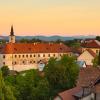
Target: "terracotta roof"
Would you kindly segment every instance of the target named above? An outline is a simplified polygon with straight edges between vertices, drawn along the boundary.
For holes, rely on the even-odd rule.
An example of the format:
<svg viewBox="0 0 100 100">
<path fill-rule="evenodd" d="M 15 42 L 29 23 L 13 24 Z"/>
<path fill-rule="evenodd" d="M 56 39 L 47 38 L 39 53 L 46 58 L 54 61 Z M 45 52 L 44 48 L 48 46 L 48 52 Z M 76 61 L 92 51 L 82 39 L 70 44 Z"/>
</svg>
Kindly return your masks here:
<svg viewBox="0 0 100 100">
<path fill-rule="evenodd" d="M 100 69 L 99 68 L 91 67 L 89 68 L 85 68 L 81 69 L 79 73 L 79 77 L 77 82 L 77 86 L 84 86 L 82 87 L 87 86 L 88 86 L 94 83 L 99 76 L 100 78 Z"/>
<path fill-rule="evenodd" d="M 2 50 L 0 50 L 0 53 L 7 54 L 23 53 L 64 53 L 71 52 L 71 49 L 67 46 L 63 44 L 56 44 L 42 43 L 9 43 L 2 47 Z"/>
<path fill-rule="evenodd" d="M 87 48 L 100 48 L 100 42 L 96 40 L 94 40 L 84 43 L 82 43 L 81 46 Z"/>
<path fill-rule="evenodd" d="M 95 53 L 90 49 L 85 49 L 94 57 L 96 57 L 96 53 Z"/>
<path fill-rule="evenodd" d="M 76 87 L 65 91 L 58 94 L 61 98 L 63 100 L 75 100 L 74 96 L 73 95 L 78 92 L 83 88 L 80 87 Z"/>
</svg>

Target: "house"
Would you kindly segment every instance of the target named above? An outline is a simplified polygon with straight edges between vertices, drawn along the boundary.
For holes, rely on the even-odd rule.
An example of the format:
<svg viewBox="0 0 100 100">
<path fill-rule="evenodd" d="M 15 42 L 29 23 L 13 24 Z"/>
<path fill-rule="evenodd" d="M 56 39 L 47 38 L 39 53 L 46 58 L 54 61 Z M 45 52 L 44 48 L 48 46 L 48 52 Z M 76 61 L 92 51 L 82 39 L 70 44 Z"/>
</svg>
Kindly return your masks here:
<svg viewBox="0 0 100 100">
<path fill-rule="evenodd" d="M 5 66 L 3 65 L 7 65 L 8 66 L 10 70 L 20 71 L 32 69 L 37 69 L 38 67 L 38 62 L 43 60 L 44 58 L 47 61 L 52 57 L 60 59 L 62 55 L 67 55 L 71 56 L 72 54 L 71 49 L 67 46 L 63 44 L 51 43 L 16 43 L 16 35 L 15 37 L 13 27 L 12 25 L 10 34 L 9 39 L 9 43 L 6 44 L 0 47 L 0 67 Z"/>
<path fill-rule="evenodd" d="M 59 93 L 58 94 L 54 99 L 55 100 L 100 100 L 100 69 L 98 68 L 90 67 L 92 68 L 84 68 L 80 70 L 79 76 L 76 87 L 73 88 Z"/>
<path fill-rule="evenodd" d="M 85 61 L 86 63 L 86 65 L 90 66 L 88 65 L 93 65 L 92 61 L 94 61 L 92 60 L 96 57 L 96 53 L 90 49 L 86 49 L 77 59 L 79 61 Z"/>
<path fill-rule="evenodd" d="M 83 48 L 82 51 L 85 51 L 86 49 L 90 49 L 95 53 L 98 55 L 100 50 L 100 42 L 96 40 L 92 40 L 85 42 L 81 44 L 82 48 Z"/>
</svg>

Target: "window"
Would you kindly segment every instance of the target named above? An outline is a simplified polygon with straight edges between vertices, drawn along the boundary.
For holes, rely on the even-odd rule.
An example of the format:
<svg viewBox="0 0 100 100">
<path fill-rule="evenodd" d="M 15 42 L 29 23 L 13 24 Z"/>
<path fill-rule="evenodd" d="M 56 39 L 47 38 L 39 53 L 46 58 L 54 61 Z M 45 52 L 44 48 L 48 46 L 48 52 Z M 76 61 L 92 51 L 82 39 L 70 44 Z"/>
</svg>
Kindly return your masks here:
<svg viewBox="0 0 100 100">
<path fill-rule="evenodd" d="M 45 57 L 45 54 L 43 54 L 43 57 Z"/>
<path fill-rule="evenodd" d="M 35 58 L 35 55 L 34 56 Z"/>
<path fill-rule="evenodd" d="M 28 57 L 28 55 L 25 56 Z"/>
<path fill-rule="evenodd" d="M 21 56 L 22 55 L 19 55 L 19 59 Z"/>
<path fill-rule="evenodd" d="M 52 55 L 55 57 L 55 54 Z"/>
<path fill-rule="evenodd" d="M 32 57 L 32 55 L 29 56 Z"/>
<path fill-rule="evenodd" d="M 98 51 L 100 50 L 96 50 L 96 53 L 100 52 Z"/>
<path fill-rule="evenodd" d="M 3 58 L 5 58 L 5 55 L 3 55 Z"/>
<path fill-rule="evenodd" d="M 23 61 L 23 64 L 25 64 L 25 61 Z"/>
<path fill-rule="evenodd" d="M 34 62 L 30 61 L 30 65 L 31 64 Z"/>
<path fill-rule="evenodd" d="M 35 61 L 34 62 L 35 64 Z"/>
<path fill-rule="evenodd" d="M 62 54 L 59 55 L 62 56 Z"/>
<path fill-rule="evenodd" d="M 23 56 L 24 58 L 24 55 Z"/>
<path fill-rule="evenodd" d="M 18 55 L 15 55 L 15 59 L 17 56 Z"/>
<path fill-rule="evenodd" d="M 16 65 L 17 63 L 15 60 L 14 64 Z"/>
<path fill-rule="evenodd" d="M 48 54 L 48 57 L 50 57 L 50 54 Z"/>
<path fill-rule="evenodd" d="M 38 57 L 40 57 L 40 54 L 38 54 Z"/>
<path fill-rule="evenodd" d="M 3 62 L 3 65 L 5 65 L 5 62 Z"/>
</svg>

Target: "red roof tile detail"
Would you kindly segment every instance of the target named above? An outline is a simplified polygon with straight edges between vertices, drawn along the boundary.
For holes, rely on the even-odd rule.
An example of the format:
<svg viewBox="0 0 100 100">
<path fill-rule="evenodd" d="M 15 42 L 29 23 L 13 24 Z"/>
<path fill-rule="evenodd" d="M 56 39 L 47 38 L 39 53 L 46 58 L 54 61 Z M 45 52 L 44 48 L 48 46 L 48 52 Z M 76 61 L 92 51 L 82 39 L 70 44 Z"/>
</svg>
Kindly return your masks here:
<svg viewBox="0 0 100 100">
<path fill-rule="evenodd" d="M 58 94 L 62 99 L 63 100 L 75 100 L 74 96 L 73 95 L 78 92 L 83 88 L 80 87 L 76 87 L 65 91 Z"/>
<path fill-rule="evenodd" d="M 100 42 L 96 40 L 94 40 L 84 43 L 82 43 L 81 46 L 87 48 L 100 48 Z"/>
<path fill-rule="evenodd" d="M 71 49 L 67 46 L 63 44 L 56 44 L 42 43 L 36 43 L 38 44 L 34 43 L 9 43 L 4 46 L 3 47 L 1 51 L 1 53 L 6 54 L 10 54 L 25 53 L 64 53 L 71 52 Z"/>
<path fill-rule="evenodd" d="M 94 83 L 97 78 L 100 77 L 100 69 L 99 68 L 91 67 L 89 68 L 84 68 L 80 70 L 79 77 L 77 82 L 77 86 L 89 86 L 89 85 Z"/>
</svg>

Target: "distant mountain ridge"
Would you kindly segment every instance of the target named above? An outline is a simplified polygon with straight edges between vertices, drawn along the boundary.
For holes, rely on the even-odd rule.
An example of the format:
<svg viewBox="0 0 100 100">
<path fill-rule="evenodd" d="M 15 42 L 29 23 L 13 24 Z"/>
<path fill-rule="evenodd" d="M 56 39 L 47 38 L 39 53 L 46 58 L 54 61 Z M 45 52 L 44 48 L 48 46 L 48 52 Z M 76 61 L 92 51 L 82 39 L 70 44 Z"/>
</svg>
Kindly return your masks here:
<svg viewBox="0 0 100 100">
<path fill-rule="evenodd" d="M 83 35 L 75 36 L 60 36 L 54 35 L 56 36 L 16 36 L 16 40 L 19 40 L 24 38 L 27 39 L 33 39 L 34 38 L 46 41 L 55 41 L 59 39 L 63 41 L 69 40 L 80 39 L 89 39 L 87 38 L 92 39 L 96 37 L 97 36 L 88 35 L 90 36 L 81 36 Z M 3 39 L 8 40 L 9 39 L 8 36 L 0 36 L 0 39 Z"/>
</svg>

